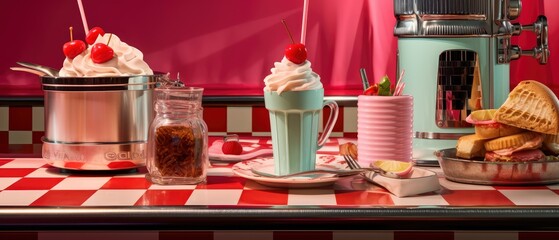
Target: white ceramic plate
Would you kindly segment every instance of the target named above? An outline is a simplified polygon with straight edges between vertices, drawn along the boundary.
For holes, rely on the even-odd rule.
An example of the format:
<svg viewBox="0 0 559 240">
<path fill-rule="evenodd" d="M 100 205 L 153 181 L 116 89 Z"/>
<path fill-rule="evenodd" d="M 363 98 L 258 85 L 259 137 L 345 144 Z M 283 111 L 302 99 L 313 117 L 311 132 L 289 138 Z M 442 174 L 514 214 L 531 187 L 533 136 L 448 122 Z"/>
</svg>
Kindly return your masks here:
<svg viewBox="0 0 559 240">
<path fill-rule="evenodd" d="M 270 156 L 274 153 L 271 146 L 266 146 L 255 143 L 239 141 L 243 147 L 243 154 L 239 155 L 228 155 L 223 153 L 221 149 L 223 144 L 223 140 L 217 140 L 212 143 L 208 150 L 209 158 L 211 160 L 230 162 L 237 162 L 245 160 L 254 159 L 252 158 Z"/>
<path fill-rule="evenodd" d="M 255 174 L 250 170 L 253 168 L 260 170 L 258 171 L 274 172 L 274 160 L 271 156 L 270 158 L 259 158 L 252 160 L 245 161 L 235 164 L 232 168 L 233 173 L 241 177 L 255 181 L 266 186 L 284 188 L 311 188 L 331 185 L 339 179 L 338 177 L 332 174 L 320 174 L 309 176 L 294 177 L 285 179 L 264 177 Z M 316 168 L 343 169 L 349 169 L 341 156 L 318 154 L 316 160 Z"/>
</svg>

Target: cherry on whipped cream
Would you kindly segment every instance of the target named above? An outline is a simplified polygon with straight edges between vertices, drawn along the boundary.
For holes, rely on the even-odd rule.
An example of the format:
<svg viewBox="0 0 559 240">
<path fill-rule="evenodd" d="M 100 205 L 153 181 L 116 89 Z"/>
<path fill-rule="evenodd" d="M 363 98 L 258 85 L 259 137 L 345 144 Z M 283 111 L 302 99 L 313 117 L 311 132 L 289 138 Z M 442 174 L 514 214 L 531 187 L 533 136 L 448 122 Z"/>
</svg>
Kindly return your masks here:
<svg viewBox="0 0 559 240">
<path fill-rule="evenodd" d="M 86 41 L 89 45 L 93 45 L 100 34 L 101 37 L 102 36 L 106 33 L 105 32 L 102 28 L 98 27 L 95 27 L 90 30 L 89 31 L 86 36 Z"/>
<path fill-rule="evenodd" d="M 108 61 L 112 59 L 114 55 L 114 50 L 106 44 L 102 43 L 97 43 L 92 46 L 91 53 L 91 58 L 94 63 L 103 63 Z"/>
<path fill-rule="evenodd" d="M 74 40 L 69 42 L 68 42 L 63 45 L 63 51 L 64 55 L 70 59 L 72 59 L 79 55 L 80 54 L 86 49 L 86 45 L 83 41 L 79 40 Z"/>
<path fill-rule="evenodd" d="M 91 51 L 91 58 L 94 63 L 102 63 L 106 62 L 110 60 L 114 57 L 114 50 L 109 46 L 108 46 L 112 37 L 112 33 L 108 38 L 107 44 L 101 43 L 97 43 L 92 46 Z"/>
<path fill-rule="evenodd" d="M 285 20 L 286 19 L 282 19 L 282 23 L 284 26 L 290 38 L 291 42 L 292 43 L 288 45 L 285 50 L 285 57 L 290 61 L 296 64 L 300 64 L 306 61 L 307 57 L 307 51 L 305 45 L 301 43 L 295 43 L 293 39 L 293 37 L 289 29 Z"/>
<path fill-rule="evenodd" d="M 301 43 L 297 43 L 293 44 L 289 44 L 285 50 L 285 55 L 287 59 L 296 64 L 300 64 L 305 62 L 307 58 L 307 51 L 305 45 Z"/>
<path fill-rule="evenodd" d="M 70 42 L 65 43 L 63 46 L 63 51 L 64 55 L 70 59 L 72 59 L 83 52 L 86 48 L 86 46 L 84 42 L 80 40 L 73 40 L 73 27 L 69 27 L 70 35 Z"/>
</svg>

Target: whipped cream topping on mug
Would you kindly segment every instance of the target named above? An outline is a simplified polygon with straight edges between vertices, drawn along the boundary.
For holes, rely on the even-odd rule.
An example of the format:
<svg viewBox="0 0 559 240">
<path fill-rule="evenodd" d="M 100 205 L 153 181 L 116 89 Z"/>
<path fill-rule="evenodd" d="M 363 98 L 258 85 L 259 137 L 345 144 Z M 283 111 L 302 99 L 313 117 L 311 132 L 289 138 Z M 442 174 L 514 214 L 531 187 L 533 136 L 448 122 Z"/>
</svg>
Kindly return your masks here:
<svg viewBox="0 0 559 240">
<path fill-rule="evenodd" d="M 154 73 L 143 59 L 143 53 L 137 49 L 121 41 L 116 35 L 112 34 L 109 45 L 114 51 L 115 55 L 112 59 L 106 62 L 98 64 L 93 62 L 91 58 L 91 47 L 88 47 L 84 52 L 72 59 L 66 58 L 60 71 L 59 75 L 62 77 L 91 77 L 116 76 L 139 75 L 151 75 Z M 98 37 L 95 43 L 107 43 L 111 34 L 106 32 L 104 35 Z"/>
<path fill-rule="evenodd" d="M 319 75 L 312 71 L 311 64 L 308 60 L 301 64 L 295 64 L 284 57 L 281 62 L 275 62 L 270 75 L 264 78 L 265 86 L 264 91 L 275 91 L 279 94 L 285 91 L 301 91 L 318 89 L 323 88 Z"/>
</svg>

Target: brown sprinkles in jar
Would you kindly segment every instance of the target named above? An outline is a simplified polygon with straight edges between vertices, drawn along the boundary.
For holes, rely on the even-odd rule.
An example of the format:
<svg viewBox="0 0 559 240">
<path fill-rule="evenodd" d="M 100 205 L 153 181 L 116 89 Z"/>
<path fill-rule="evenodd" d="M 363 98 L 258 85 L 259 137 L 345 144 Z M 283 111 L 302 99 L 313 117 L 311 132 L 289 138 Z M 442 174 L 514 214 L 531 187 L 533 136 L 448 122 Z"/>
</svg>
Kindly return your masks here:
<svg viewBox="0 0 559 240">
<path fill-rule="evenodd" d="M 200 165 L 204 162 L 196 160 L 201 157 L 195 155 L 201 153 L 195 149 L 201 147 L 202 140 L 195 137 L 192 128 L 184 126 L 159 126 L 155 133 L 155 164 L 162 176 L 173 177 L 198 177 L 202 175 L 204 167 Z"/>
</svg>

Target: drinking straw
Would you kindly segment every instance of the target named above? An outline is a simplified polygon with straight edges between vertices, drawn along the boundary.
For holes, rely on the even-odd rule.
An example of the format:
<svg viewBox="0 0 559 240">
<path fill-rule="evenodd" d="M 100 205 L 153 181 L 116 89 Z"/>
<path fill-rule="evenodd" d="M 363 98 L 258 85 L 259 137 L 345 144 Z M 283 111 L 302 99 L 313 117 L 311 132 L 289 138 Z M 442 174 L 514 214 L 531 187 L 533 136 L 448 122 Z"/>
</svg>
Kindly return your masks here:
<svg viewBox="0 0 559 240">
<path fill-rule="evenodd" d="M 367 77 L 365 68 L 361 68 L 360 71 L 362 81 L 364 90 L 367 90 L 368 89 L 370 85 L 369 84 L 368 78 Z"/>
<path fill-rule="evenodd" d="M 307 20 L 308 12 L 308 8 L 309 0 L 304 0 L 303 11 L 302 23 L 301 36 L 301 43 L 304 44 L 305 44 L 306 36 Z"/>
<path fill-rule="evenodd" d="M 83 5 L 82 0 L 77 0 L 81 16 L 82 21 L 84 28 L 85 33 L 86 35 L 89 31 L 89 29 L 86 18 Z"/>
<path fill-rule="evenodd" d="M 397 86 L 401 81 L 402 80 L 405 73 L 405 69 L 402 69 L 401 74 L 400 72 L 399 78 L 398 78 L 395 86 Z"/>
<path fill-rule="evenodd" d="M 401 96 L 403 92 L 404 87 L 405 89 L 405 84 L 404 82 L 400 82 L 395 88 L 395 90 L 393 96 Z"/>
<path fill-rule="evenodd" d="M 405 71 L 403 68 L 398 79 L 396 83 L 394 92 L 393 96 L 400 96 L 402 94 L 403 90 L 404 86 L 405 88 L 405 83 L 403 82 L 402 81 Z"/>
</svg>

